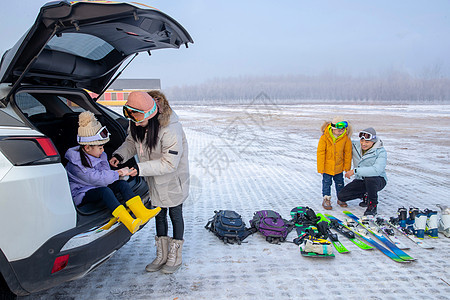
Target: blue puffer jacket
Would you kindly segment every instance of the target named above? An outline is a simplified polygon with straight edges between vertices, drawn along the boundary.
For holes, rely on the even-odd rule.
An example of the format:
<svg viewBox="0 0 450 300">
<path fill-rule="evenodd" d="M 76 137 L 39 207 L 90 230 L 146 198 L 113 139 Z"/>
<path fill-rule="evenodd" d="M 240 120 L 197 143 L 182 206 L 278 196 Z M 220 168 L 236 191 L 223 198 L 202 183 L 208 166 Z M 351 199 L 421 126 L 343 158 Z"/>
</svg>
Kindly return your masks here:
<svg viewBox="0 0 450 300">
<path fill-rule="evenodd" d="M 104 153 L 98 158 L 87 154 L 91 162 L 92 168 L 89 168 L 82 165 L 79 149 L 78 145 L 67 150 L 65 157 L 69 162 L 66 167 L 72 196 L 74 202 L 78 207 L 85 195 L 85 193 L 91 189 L 101 187 L 105 187 L 119 179 L 119 175 L 118 172 L 111 170 L 108 162 L 106 153 Z"/>
<path fill-rule="evenodd" d="M 384 178 L 387 183 L 387 177 L 385 171 L 387 160 L 387 153 L 385 149 L 381 140 L 378 140 L 363 156 L 362 154 L 361 145 L 359 140 L 357 141 L 352 141 L 353 151 L 352 160 L 353 158 L 353 166 L 355 173 L 355 179 L 361 179 L 364 177 L 369 177 L 380 176 Z"/>
</svg>

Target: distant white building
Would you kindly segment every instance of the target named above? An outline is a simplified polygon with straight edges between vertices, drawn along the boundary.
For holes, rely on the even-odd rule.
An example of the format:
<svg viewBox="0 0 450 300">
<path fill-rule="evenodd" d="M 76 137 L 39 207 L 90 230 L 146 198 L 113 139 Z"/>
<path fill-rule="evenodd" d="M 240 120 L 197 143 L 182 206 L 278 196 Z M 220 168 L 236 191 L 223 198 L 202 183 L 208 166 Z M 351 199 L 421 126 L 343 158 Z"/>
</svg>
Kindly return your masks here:
<svg viewBox="0 0 450 300">
<path fill-rule="evenodd" d="M 117 79 L 109 88 L 107 91 L 98 98 L 97 102 L 104 105 L 124 105 L 127 99 L 129 94 L 133 91 L 140 91 L 161 90 L 161 83 L 160 79 Z M 93 99 L 99 95 L 94 93 L 90 92 L 89 93 Z"/>
</svg>

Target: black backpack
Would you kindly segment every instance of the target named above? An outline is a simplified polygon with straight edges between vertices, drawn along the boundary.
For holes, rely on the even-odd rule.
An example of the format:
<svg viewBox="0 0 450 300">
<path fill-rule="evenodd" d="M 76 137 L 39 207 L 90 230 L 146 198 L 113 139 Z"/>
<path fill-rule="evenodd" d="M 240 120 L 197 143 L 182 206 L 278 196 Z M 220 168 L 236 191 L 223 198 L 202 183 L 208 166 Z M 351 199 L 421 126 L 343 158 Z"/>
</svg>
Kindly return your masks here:
<svg viewBox="0 0 450 300">
<path fill-rule="evenodd" d="M 240 244 L 248 236 L 253 233 L 253 232 L 246 227 L 244 222 L 239 214 L 234 211 L 230 210 L 218 210 L 220 211 L 215 211 L 215 215 L 211 218 L 205 226 L 206 229 L 211 231 L 220 239 L 226 243 L 234 244 L 235 243 Z"/>
</svg>

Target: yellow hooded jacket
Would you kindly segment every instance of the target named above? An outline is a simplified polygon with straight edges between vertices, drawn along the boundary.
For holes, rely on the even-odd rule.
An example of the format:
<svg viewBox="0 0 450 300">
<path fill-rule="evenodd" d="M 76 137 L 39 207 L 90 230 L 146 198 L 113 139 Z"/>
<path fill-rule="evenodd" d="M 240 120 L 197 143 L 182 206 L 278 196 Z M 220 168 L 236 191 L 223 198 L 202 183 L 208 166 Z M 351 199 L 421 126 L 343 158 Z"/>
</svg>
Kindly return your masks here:
<svg viewBox="0 0 450 300">
<path fill-rule="evenodd" d="M 318 144 L 317 153 L 317 169 L 319 173 L 325 173 L 333 176 L 344 171 L 349 171 L 351 167 L 352 153 L 352 143 L 349 137 L 348 127 L 342 135 L 336 138 L 332 135 L 330 122 L 328 125 L 322 126 L 323 132 Z"/>
</svg>

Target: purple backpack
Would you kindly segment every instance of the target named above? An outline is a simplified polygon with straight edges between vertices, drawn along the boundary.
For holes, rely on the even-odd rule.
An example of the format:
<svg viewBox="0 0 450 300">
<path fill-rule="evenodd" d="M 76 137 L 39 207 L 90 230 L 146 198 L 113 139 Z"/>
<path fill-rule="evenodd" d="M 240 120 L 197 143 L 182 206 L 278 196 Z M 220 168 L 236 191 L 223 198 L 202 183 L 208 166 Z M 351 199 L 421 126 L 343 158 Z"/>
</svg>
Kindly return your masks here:
<svg viewBox="0 0 450 300">
<path fill-rule="evenodd" d="M 261 232 L 263 236 L 265 236 L 267 241 L 271 243 L 277 244 L 281 242 L 285 241 L 287 236 L 294 226 L 293 226 L 292 222 L 289 222 L 281 217 L 279 213 L 271 210 L 262 210 L 254 213 L 253 219 L 250 222 L 251 228 L 255 231 Z"/>
</svg>

